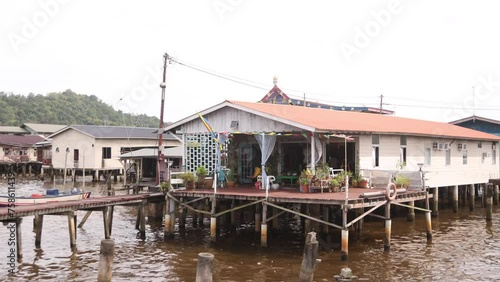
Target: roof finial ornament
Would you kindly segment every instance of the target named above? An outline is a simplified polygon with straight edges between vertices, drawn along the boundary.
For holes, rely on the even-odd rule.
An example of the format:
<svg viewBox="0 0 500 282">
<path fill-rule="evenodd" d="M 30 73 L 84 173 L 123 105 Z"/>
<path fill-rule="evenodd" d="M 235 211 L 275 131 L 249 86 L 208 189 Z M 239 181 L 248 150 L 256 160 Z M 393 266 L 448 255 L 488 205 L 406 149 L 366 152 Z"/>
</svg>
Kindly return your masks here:
<svg viewBox="0 0 500 282">
<path fill-rule="evenodd" d="M 278 78 L 277 75 L 274 75 L 273 80 L 274 85 L 277 85 Z"/>
</svg>

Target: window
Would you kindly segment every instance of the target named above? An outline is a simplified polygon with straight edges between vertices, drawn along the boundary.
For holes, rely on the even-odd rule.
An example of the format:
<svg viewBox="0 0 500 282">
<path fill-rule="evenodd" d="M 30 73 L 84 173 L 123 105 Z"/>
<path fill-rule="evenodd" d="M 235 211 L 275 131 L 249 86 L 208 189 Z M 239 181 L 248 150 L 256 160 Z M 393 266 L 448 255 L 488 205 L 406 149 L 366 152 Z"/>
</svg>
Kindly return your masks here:
<svg viewBox="0 0 500 282">
<path fill-rule="evenodd" d="M 378 167 L 379 165 L 379 135 L 372 135 L 372 163 L 373 167 Z"/>
<path fill-rule="evenodd" d="M 406 163 L 406 159 L 407 151 L 406 153 L 407 148 L 406 147 L 407 143 L 406 136 L 401 136 L 400 139 L 400 163 Z"/>
<path fill-rule="evenodd" d="M 496 150 L 492 150 L 492 165 L 496 165 Z"/>
<path fill-rule="evenodd" d="M 111 159 L 111 147 L 103 147 L 102 150 L 102 158 L 105 159 Z"/>
<path fill-rule="evenodd" d="M 424 153 L 424 165 L 431 165 L 431 148 L 425 148 Z"/>
<path fill-rule="evenodd" d="M 467 151 L 466 149 L 462 149 L 463 157 L 462 155 L 463 160 L 463 164 L 466 165 L 467 163 Z"/>
<path fill-rule="evenodd" d="M 448 149 L 446 150 L 445 151 L 445 165 L 449 166 L 451 163 L 451 151 L 452 150 Z"/>
</svg>

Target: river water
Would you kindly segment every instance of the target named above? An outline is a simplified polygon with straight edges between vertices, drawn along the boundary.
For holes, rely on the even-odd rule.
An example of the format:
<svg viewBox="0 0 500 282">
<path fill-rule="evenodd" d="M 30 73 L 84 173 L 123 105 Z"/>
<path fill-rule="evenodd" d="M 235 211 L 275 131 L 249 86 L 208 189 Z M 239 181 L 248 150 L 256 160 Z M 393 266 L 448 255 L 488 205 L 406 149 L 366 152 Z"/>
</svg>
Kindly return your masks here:
<svg viewBox="0 0 500 282">
<path fill-rule="evenodd" d="M 461 207 L 457 214 L 448 209 L 440 209 L 439 218 L 433 218 L 433 239 L 431 244 L 426 241 L 424 214 L 416 212 L 416 222 L 408 223 L 405 217 L 393 218 L 391 252 L 385 252 L 383 247 L 384 225 L 382 220 L 365 222 L 361 239 L 349 238 L 349 261 L 340 261 L 340 250 L 326 251 L 319 249 L 319 261 L 314 276 L 314 281 L 335 281 L 333 276 L 339 274 L 342 268 L 349 267 L 363 281 L 500 281 L 500 231 L 499 208 L 495 205 L 492 223 L 487 223 L 484 215 L 485 211 L 477 202 L 475 212 L 469 212 L 468 207 Z M 210 243 L 208 221 L 203 229 L 192 229 L 188 223 L 186 231 L 176 231 L 174 240 L 163 242 L 163 229 L 161 221 L 147 220 L 146 241 L 139 239 L 135 224 L 135 211 L 133 207 L 115 207 L 112 236 L 115 241 L 115 251 L 113 281 L 195 281 L 196 259 L 199 252 L 213 253 L 215 257 L 214 281 L 298 281 L 303 249 L 303 237 L 300 231 L 289 228 L 280 232 L 269 231 L 268 249 L 260 248 L 260 235 L 255 233 L 252 226 L 244 226 L 221 236 L 216 244 Z M 84 226 L 77 231 L 77 248 L 73 252 L 69 246 L 69 236 L 66 216 L 44 216 L 41 249 L 35 248 L 32 218 L 25 218 L 22 225 L 23 260 L 19 264 L 15 276 L 7 276 L 7 240 L 9 233 L 5 226 L 0 225 L 0 281 L 96 281 L 98 266 L 100 242 L 104 237 L 102 213 L 94 212 Z M 31 181 L 17 185 L 17 194 L 41 193 L 54 184 Z M 92 191 L 94 196 L 103 195 L 104 186 L 87 184 L 86 190 Z M 0 183 L 0 194 L 7 192 L 6 183 Z M 78 211 L 78 219 L 83 218 L 85 212 Z"/>
</svg>

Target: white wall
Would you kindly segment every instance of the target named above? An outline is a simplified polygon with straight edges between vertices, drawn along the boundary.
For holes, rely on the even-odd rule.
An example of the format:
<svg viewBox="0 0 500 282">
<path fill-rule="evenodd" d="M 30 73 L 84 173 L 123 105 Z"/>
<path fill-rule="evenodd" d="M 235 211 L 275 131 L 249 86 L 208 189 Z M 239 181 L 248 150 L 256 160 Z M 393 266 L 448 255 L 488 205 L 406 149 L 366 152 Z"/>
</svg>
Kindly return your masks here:
<svg viewBox="0 0 500 282">
<path fill-rule="evenodd" d="M 416 137 L 407 136 L 407 165 L 405 170 L 417 171 L 419 168 L 418 163 L 424 163 L 424 152 L 425 148 L 431 148 L 431 161 L 430 165 L 424 165 L 422 169 L 426 172 L 426 185 L 432 187 L 459 185 L 488 182 L 490 178 L 499 178 L 499 163 L 493 164 L 492 159 L 492 142 L 482 142 L 482 148 L 478 148 L 478 141 L 464 140 L 459 140 L 440 138 Z M 400 159 L 400 136 L 390 135 L 380 135 L 380 164 L 378 168 L 373 167 L 372 162 L 372 135 L 363 135 L 359 137 L 359 151 L 360 169 L 364 169 L 397 170 L 397 164 Z M 432 147 L 433 142 L 444 143 L 450 144 L 451 160 L 450 165 L 446 165 L 445 150 L 434 150 Z M 464 152 L 457 149 L 457 143 L 467 144 L 467 164 L 463 164 L 462 153 Z M 489 153 L 489 157 L 486 157 L 482 162 L 482 153 Z"/>
</svg>

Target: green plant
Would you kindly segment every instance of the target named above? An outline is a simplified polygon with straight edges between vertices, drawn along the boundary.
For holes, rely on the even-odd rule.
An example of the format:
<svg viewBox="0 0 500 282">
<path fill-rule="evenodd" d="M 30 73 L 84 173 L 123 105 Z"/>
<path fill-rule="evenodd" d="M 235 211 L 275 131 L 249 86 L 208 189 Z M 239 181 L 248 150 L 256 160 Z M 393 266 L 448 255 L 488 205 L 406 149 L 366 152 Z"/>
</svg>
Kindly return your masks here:
<svg viewBox="0 0 500 282">
<path fill-rule="evenodd" d="M 316 167 L 316 177 L 319 179 L 325 180 L 329 178 L 329 166 L 326 164 L 321 164 Z"/>
<path fill-rule="evenodd" d="M 312 179 L 314 175 L 311 170 L 310 171 L 307 167 L 306 169 L 302 170 L 301 174 L 299 178 L 299 183 L 302 185 L 307 185 L 309 184 L 311 179 Z"/>
<path fill-rule="evenodd" d="M 181 173 L 180 177 L 183 181 L 185 185 L 188 185 L 190 183 L 194 183 L 196 179 L 194 174 L 190 172 L 186 172 L 182 174 Z"/>
<path fill-rule="evenodd" d="M 170 181 L 164 181 L 160 183 L 159 188 L 161 192 L 166 195 L 170 188 Z"/>
<path fill-rule="evenodd" d="M 409 187 L 411 181 L 409 177 L 406 176 L 401 173 L 398 173 L 394 179 L 394 184 L 399 187 Z"/>
<path fill-rule="evenodd" d="M 207 176 L 208 172 L 206 168 L 203 166 L 199 166 L 196 170 L 196 175 L 199 179 L 203 179 Z"/>
<path fill-rule="evenodd" d="M 336 178 L 332 178 L 328 180 L 330 181 L 328 182 L 330 187 L 338 187 L 340 185 L 337 179 Z"/>
</svg>

